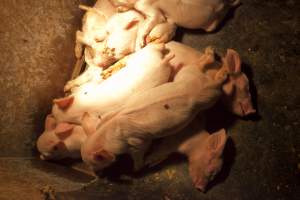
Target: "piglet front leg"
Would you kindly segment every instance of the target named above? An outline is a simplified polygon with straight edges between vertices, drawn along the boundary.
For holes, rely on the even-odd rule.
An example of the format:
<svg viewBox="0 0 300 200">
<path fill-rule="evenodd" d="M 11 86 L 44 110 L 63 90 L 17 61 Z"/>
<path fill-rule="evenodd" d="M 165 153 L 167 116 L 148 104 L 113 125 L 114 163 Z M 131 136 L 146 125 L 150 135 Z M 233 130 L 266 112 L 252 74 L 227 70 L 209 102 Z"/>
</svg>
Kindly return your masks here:
<svg viewBox="0 0 300 200">
<path fill-rule="evenodd" d="M 146 44 L 150 43 L 151 42 L 160 43 L 164 43 L 168 42 L 174 37 L 176 30 L 176 25 L 170 20 L 166 21 L 168 22 L 161 23 L 155 26 L 147 36 L 146 39 Z"/>
<path fill-rule="evenodd" d="M 157 8 L 152 6 L 151 4 L 146 1 L 148 0 L 141 0 L 143 1 L 138 1 L 135 6 L 136 9 L 140 11 L 144 14 L 146 15 L 146 19 L 142 24 L 141 28 L 138 30 L 136 46 L 136 50 L 141 48 L 145 46 L 146 42 L 146 38 L 147 36 L 155 26 L 156 25 L 166 21 L 166 20 L 162 13 Z"/>
<path fill-rule="evenodd" d="M 64 87 L 64 92 L 72 91 L 72 89 L 76 87 L 80 87 L 83 84 L 89 82 L 93 80 L 97 80 L 99 81 L 101 80 L 101 76 L 102 68 L 95 66 L 88 66 L 87 70 L 79 76 L 76 78 L 67 82 L 67 83 Z"/>
</svg>

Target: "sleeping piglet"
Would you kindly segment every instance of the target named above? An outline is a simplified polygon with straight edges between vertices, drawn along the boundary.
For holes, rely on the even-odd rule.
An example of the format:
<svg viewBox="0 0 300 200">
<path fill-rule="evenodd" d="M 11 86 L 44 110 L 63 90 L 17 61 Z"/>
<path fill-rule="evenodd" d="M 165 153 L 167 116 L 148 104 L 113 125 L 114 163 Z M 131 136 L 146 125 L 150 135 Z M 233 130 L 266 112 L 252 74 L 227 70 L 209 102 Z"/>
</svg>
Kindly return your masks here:
<svg viewBox="0 0 300 200">
<path fill-rule="evenodd" d="M 139 11 L 144 14 L 147 18 L 143 24 L 143 28 L 139 30 L 138 37 L 138 45 L 142 47 L 145 45 L 145 39 L 155 25 L 163 22 L 166 20 L 165 18 L 179 26 L 186 28 L 195 29 L 203 29 L 209 32 L 214 30 L 226 14 L 230 7 L 236 6 L 241 1 L 237 0 L 188 0 L 183 1 L 167 0 L 112 0 L 112 3 L 116 6 L 126 7 L 129 8 L 133 8 Z"/>
<path fill-rule="evenodd" d="M 102 32 L 97 34 L 97 42 L 90 43 L 90 45 L 86 43 L 87 47 L 85 49 L 85 61 L 87 64 L 87 70 L 75 79 L 70 81 L 65 85 L 64 90 L 66 92 L 87 82 L 92 81 L 100 82 L 101 80 L 99 74 L 101 74 L 102 70 L 118 60 L 122 59 L 127 55 L 135 52 L 136 40 L 137 36 L 137 32 L 139 28 L 139 24 L 143 21 L 143 17 L 136 11 L 131 10 L 129 11 L 115 14 L 108 19 L 106 25 L 101 28 Z M 147 43 L 165 43 L 171 40 L 175 33 L 176 28 L 174 24 L 168 22 L 164 22 L 155 26 L 146 39 Z"/>
<path fill-rule="evenodd" d="M 64 158 L 80 158 L 80 149 L 81 145 L 85 140 L 87 136 L 86 135 L 82 127 L 77 125 L 66 123 L 58 123 L 58 125 L 52 115 L 48 115 L 45 122 L 45 130 L 40 136 L 37 141 L 37 147 L 39 152 L 41 153 L 40 158 L 43 160 L 56 160 Z"/>
<path fill-rule="evenodd" d="M 201 191 L 205 191 L 206 187 L 209 182 L 213 180 L 217 173 L 221 170 L 223 162 L 222 154 L 227 140 L 226 130 L 222 129 L 214 133 L 210 134 L 204 129 L 205 120 L 203 115 L 201 118 L 197 118 L 193 120 L 190 124 L 177 134 L 166 137 L 160 139 L 154 140 L 151 147 L 152 151 L 148 152 L 145 158 L 145 165 L 151 167 L 158 164 L 167 158 L 171 153 L 176 152 L 181 153 L 187 157 L 189 164 L 189 173 L 195 187 Z"/>
<path fill-rule="evenodd" d="M 80 124 L 82 117 L 85 112 L 100 118 L 104 114 L 119 108 L 129 97 L 135 93 L 149 89 L 162 84 L 168 81 L 170 76 L 171 70 L 169 63 L 169 61 L 172 57 L 171 55 L 166 57 L 164 54 L 165 49 L 163 44 L 151 44 L 129 56 L 125 67 L 121 69 L 112 76 L 98 84 L 94 82 L 81 85 L 74 93 L 67 97 L 54 100 L 54 104 L 52 109 L 52 113 L 58 122 L 70 122 Z"/>
<path fill-rule="evenodd" d="M 87 11 L 84 16 L 82 22 L 82 31 L 77 31 L 76 34 L 76 39 L 75 54 L 78 60 L 82 55 L 83 48 L 82 46 L 83 44 L 92 46 L 91 45 L 95 44 L 98 40 L 99 35 L 101 35 L 109 17 L 116 13 L 117 13 L 117 9 L 111 4 L 109 0 L 97 0 L 97 1 L 94 6 L 95 7 L 80 6 L 80 8 Z"/>
<path fill-rule="evenodd" d="M 81 150 L 82 159 L 95 170 L 100 170 L 108 166 L 115 161 L 117 155 L 126 153 L 130 153 L 134 160 L 135 168 L 138 169 L 143 163 L 144 154 L 152 140 L 155 138 L 159 138 L 174 134 L 186 126 L 198 113 L 211 107 L 218 99 L 221 94 L 221 86 L 226 78 L 226 74 L 218 74 L 215 79 L 209 78 L 205 75 L 195 66 L 186 67 L 179 71 L 173 82 L 169 82 L 151 89 L 133 95 L 120 110 L 121 111 L 109 115 L 100 122 L 100 127 L 92 134 L 88 138 L 83 144 Z"/>
<path fill-rule="evenodd" d="M 105 68 L 113 63 L 118 60 L 131 53 L 135 52 L 136 48 L 137 35 L 142 23 L 144 20 L 143 16 L 138 12 L 134 10 L 130 10 L 125 12 L 115 14 L 110 17 L 105 25 L 102 29 L 102 32 L 97 32 L 97 42 L 87 44 L 90 48 L 86 48 L 86 52 L 85 55 L 86 61 L 89 65 L 93 65 Z M 175 25 L 172 23 L 164 22 L 156 25 L 150 33 L 148 39 L 147 38 L 148 43 L 155 41 L 157 43 L 164 43 L 169 41 L 174 36 L 175 32 Z"/>
<path fill-rule="evenodd" d="M 143 16 L 134 10 L 129 11 L 115 14 L 110 17 L 102 30 L 102 32 L 97 35 L 98 37 L 97 42 L 90 46 L 91 55 L 93 64 L 100 67 L 106 67 L 116 61 L 133 52 L 134 51 L 137 32 L 139 22 L 143 20 Z"/>
<path fill-rule="evenodd" d="M 235 51 L 231 49 L 228 49 L 226 55 L 222 59 L 222 64 L 215 63 L 210 66 L 201 69 L 209 76 L 214 77 L 217 72 L 221 69 L 227 70 L 229 73 L 229 77 L 222 87 L 223 95 L 221 100 L 229 111 L 239 116 L 246 116 L 256 112 L 252 104 L 251 95 L 249 89 L 249 81 L 247 77 L 241 70 L 241 60 L 239 54 Z M 167 49 L 169 49 L 171 54 L 175 55 L 174 59 L 169 62 L 173 66 L 179 66 L 183 67 L 191 65 L 195 65 L 200 66 L 203 58 L 203 53 L 183 44 L 173 41 L 166 44 Z M 177 71 L 181 69 L 173 69 Z M 205 50 L 208 51 L 209 49 Z"/>
</svg>

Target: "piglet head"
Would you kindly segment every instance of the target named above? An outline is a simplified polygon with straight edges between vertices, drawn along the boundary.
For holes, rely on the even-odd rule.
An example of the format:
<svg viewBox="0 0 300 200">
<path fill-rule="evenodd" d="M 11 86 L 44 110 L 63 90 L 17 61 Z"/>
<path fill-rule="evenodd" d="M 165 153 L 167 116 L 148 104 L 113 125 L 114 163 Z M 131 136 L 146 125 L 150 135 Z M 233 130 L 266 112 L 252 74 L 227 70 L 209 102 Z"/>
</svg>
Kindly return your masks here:
<svg viewBox="0 0 300 200">
<path fill-rule="evenodd" d="M 210 134 L 202 146 L 193 153 L 193 155 L 189 157 L 189 172 L 192 179 L 195 187 L 200 190 L 204 192 L 208 183 L 213 180 L 216 174 L 221 170 L 223 162 L 222 155 L 226 142 L 227 138 L 226 133 L 224 129 L 221 130 L 211 135 Z"/>
<path fill-rule="evenodd" d="M 247 77 L 241 70 L 241 62 L 239 54 L 235 51 L 228 48 L 226 56 L 222 59 L 223 65 L 229 72 L 229 76 L 227 82 L 223 86 L 223 103 L 227 106 L 228 110 L 237 115 L 243 117 L 256 112 L 257 111 L 253 108 L 249 86 L 249 81 Z"/>
<path fill-rule="evenodd" d="M 95 171 L 99 171 L 111 165 L 115 160 L 115 155 L 102 148 L 99 149 L 94 151 L 95 150 L 91 150 L 85 145 L 82 146 L 81 151 L 82 160 L 87 164 Z"/>
<path fill-rule="evenodd" d="M 50 115 L 48 115 L 46 119 L 45 127 L 45 131 L 44 132 L 38 139 L 37 144 L 37 148 L 40 153 L 41 153 L 40 157 L 42 160 L 59 159 L 63 158 L 66 154 L 67 154 L 68 150 L 64 142 L 64 140 L 72 134 L 72 132 L 74 125 L 66 123 L 62 123 L 56 124 L 56 122 L 54 118 Z"/>
<path fill-rule="evenodd" d="M 104 144 L 106 135 L 105 132 L 102 132 L 98 130 L 91 135 L 88 136 L 88 137 L 82 145 L 81 148 L 81 156 L 83 161 L 87 164 L 95 171 L 99 171 L 107 167 L 112 164 L 115 160 L 116 157 L 115 154 L 105 149 Z"/>
</svg>

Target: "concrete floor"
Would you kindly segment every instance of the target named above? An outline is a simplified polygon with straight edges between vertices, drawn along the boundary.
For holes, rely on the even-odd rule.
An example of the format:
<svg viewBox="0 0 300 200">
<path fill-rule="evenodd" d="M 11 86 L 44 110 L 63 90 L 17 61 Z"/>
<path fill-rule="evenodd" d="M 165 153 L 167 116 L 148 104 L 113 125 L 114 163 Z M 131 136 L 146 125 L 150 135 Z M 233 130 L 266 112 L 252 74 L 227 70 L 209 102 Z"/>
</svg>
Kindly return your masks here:
<svg viewBox="0 0 300 200">
<path fill-rule="evenodd" d="M 212 34 L 205 34 L 200 31 L 192 31 L 180 30 L 176 37 L 186 44 L 201 49 L 208 45 L 213 45 L 222 53 L 228 48 L 234 48 L 240 53 L 243 61 L 243 69 L 251 79 L 251 88 L 259 114 L 245 120 L 237 119 L 219 108 L 214 108 L 213 111 L 220 113 L 218 118 L 209 117 L 210 127 L 226 127 L 231 138 L 225 150 L 225 162 L 223 170 L 205 194 L 199 192 L 192 187 L 185 160 L 177 156 L 170 159 L 157 168 L 135 175 L 117 169 L 121 176 L 116 181 L 117 173 L 108 172 L 109 176 L 88 184 L 93 178 L 80 173 L 63 164 L 42 162 L 37 159 L 35 148 L 35 140 L 43 128 L 43 121 L 46 115 L 50 111 L 52 99 L 61 95 L 63 86 L 68 79 L 75 61 L 73 53 L 75 30 L 79 28 L 82 13 L 77 7 L 79 3 L 92 4 L 87 0 L 54 0 L 44 1 L 32 0 L 24 1 L 1 0 L 0 5 L 0 48 L 1 58 L 0 86 L 0 109 L 2 113 L 0 117 L 0 199 L 119 199 L 154 199 L 173 200 L 190 199 L 213 200 L 243 200 L 262 199 L 295 200 L 300 198 L 300 138 L 299 134 L 300 118 L 300 67 L 299 59 L 300 49 L 300 2 L 295 0 L 280 1 L 276 0 L 242 0 L 243 4 L 231 14 L 217 32 Z"/>
</svg>

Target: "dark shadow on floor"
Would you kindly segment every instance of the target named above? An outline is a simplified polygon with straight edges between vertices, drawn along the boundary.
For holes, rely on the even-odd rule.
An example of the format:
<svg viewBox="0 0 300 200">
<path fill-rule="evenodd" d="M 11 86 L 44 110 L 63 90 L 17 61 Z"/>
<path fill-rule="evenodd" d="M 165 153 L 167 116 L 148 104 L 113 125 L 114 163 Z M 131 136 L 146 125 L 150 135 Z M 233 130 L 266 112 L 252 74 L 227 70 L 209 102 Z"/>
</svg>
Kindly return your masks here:
<svg viewBox="0 0 300 200">
<path fill-rule="evenodd" d="M 220 172 L 219 173 L 212 182 L 209 183 L 206 189 L 208 189 L 205 191 L 209 192 L 210 189 L 216 185 L 221 183 L 225 181 L 226 179 L 230 174 L 231 169 L 235 161 L 236 153 L 236 148 L 233 140 L 231 139 L 233 138 L 228 138 L 224 151 L 223 156 L 224 160 L 223 161 L 223 166 Z"/>
<path fill-rule="evenodd" d="M 69 159 L 65 159 L 60 161 L 45 161 L 41 160 L 37 159 L 33 159 L 31 160 L 31 164 L 34 169 L 37 169 L 43 172 L 54 174 L 57 176 L 63 177 L 70 180 L 77 181 L 87 182 L 92 180 L 94 178 L 89 175 L 80 172 L 71 168 L 73 164 L 78 162 L 78 160 Z"/>
<path fill-rule="evenodd" d="M 258 121 L 262 118 L 261 117 L 259 113 L 258 100 L 259 102 L 257 90 L 256 86 L 254 82 L 254 77 L 253 70 L 250 65 L 246 63 L 242 63 L 242 71 L 245 73 L 249 80 L 250 93 L 252 98 L 252 101 L 254 109 L 256 109 L 256 113 L 247 117 L 243 118 L 246 120 Z"/>
</svg>

